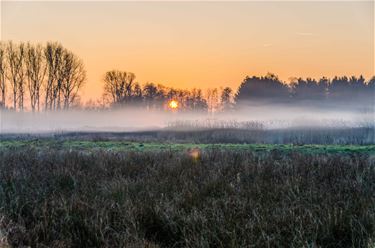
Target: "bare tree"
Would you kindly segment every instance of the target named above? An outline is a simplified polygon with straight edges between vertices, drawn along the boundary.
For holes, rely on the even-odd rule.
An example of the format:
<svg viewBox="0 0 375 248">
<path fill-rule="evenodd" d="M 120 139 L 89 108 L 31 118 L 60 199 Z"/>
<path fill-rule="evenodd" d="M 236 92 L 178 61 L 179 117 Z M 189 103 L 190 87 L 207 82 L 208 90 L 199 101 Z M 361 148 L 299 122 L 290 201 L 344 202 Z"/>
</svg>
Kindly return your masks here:
<svg viewBox="0 0 375 248">
<path fill-rule="evenodd" d="M 63 54 L 63 46 L 58 43 L 54 43 L 48 42 L 44 50 L 44 55 L 46 60 L 47 72 L 47 79 L 45 87 L 45 110 L 52 110 L 53 106 L 55 106 L 57 94 L 58 94 L 60 86 L 58 82 L 61 63 L 62 58 Z"/>
<path fill-rule="evenodd" d="M 26 89 L 25 84 L 26 86 L 25 76 L 26 78 L 25 63 L 25 45 L 24 43 L 20 43 L 19 46 L 19 50 L 18 48 L 19 55 L 20 67 L 18 71 L 18 89 L 19 103 L 19 107 L 20 111 L 23 111 L 24 109 L 24 101 Z"/>
<path fill-rule="evenodd" d="M 135 83 L 134 88 L 133 86 L 132 102 L 137 106 L 138 106 L 142 105 L 143 101 L 143 98 L 142 89 L 139 83 Z"/>
<path fill-rule="evenodd" d="M 233 92 L 231 88 L 230 87 L 226 87 L 222 90 L 220 98 L 221 108 L 222 111 L 227 111 L 232 109 L 233 105 Z"/>
<path fill-rule="evenodd" d="M 106 73 L 104 79 L 104 84 L 105 82 L 104 89 L 105 94 L 109 97 L 111 102 L 114 104 L 124 103 L 130 100 L 133 93 L 133 87 L 135 76 L 133 73 L 123 71 L 113 70 Z"/>
<path fill-rule="evenodd" d="M 207 105 L 207 101 L 204 99 L 203 94 L 201 89 L 195 89 L 195 88 L 191 91 L 192 103 L 192 109 L 195 111 L 203 111 L 207 110 L 208 106 Z"/>
<path fill-rule="evenodd" d="M 13 94 L 13 107 L 15 111 L 17 108 L 17 102 L 18 100 L 19 110 L 23 110 L 24 95 L 25 91 L 24 86 L 24 79 L 25 75 L 24 68 L 24 44 L 22 43 L 17 46 L 13 42 L 9 42 L 6 50 L 7 52 L 7 57 L 9 68 L 9 80 L 11 81 L 11 85 Z"/>
<path fill-rule="evenodd" d="M 219 103 L 218 95 L 218 91 L 217 88 L 213 88 L 215 89 L 208 89 L 206 94 L 208 107 L 208 111 L 212 114 L 214 114 L 216 111 L 218 107 Z"/>
<path fill-rule="evenodd" d="M 69 109 L 70 105 L 74 102 L 78 94 L 79 89 L 81 88 L 86 80 L 86 72 L 83 65 L 82 61 L 71 52 L 65 51 L 63 58 L 61 69 L 61 92 L 63 99 L 63 109 Z"/>
<path fill-rule="evenodd" d="M 116 77 L 116 71 L 109 71 L 108 73 L 107 71 L 104 77 L 104 93 L 111 103 L 115 103 L 119 101 L 117 91 L 118 93 L 118 87 Z"/>
<path fill-rule="evenodd" d="M 158 90 L 157 86 L 153 83 L 146 83 L 143 88 L 143 94 L 142 92 L 145 102 L 147 110 L 155 107 L 155 99 L 157 99 L 158 91 Z"/>
<path fill-rule="evenodd" d="M 6 73 L 7 69 L 6 60 L 6 53 L 5 44 L 1 42 L 0 43 L 0 92 L 1 98 L 0 105 L 0 109 L 5 107 L 6 95 Z"/>
<path fill-rule="evenodd" d="M 39 111 L 40 107 L 40 90 L 44 80 L 46 73 L 47 66 L 46 68 L 43 52 L 43 47 L 39 44 L 34 46 L 28 43 L 26 47 L 26 57 L 25 55 L 26 72 L 28 80 L 28 87 L 30 99 L 30 103 L 33 113 L 35 110 Z"/>
</svg>

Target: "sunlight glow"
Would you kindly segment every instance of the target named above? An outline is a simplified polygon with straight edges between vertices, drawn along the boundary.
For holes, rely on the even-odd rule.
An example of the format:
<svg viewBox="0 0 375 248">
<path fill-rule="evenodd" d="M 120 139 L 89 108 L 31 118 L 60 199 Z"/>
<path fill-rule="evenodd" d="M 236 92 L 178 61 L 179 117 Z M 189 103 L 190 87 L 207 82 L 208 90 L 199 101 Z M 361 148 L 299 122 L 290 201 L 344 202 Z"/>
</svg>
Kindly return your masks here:
<svg viewBox="0 0 375 248">
<path fill-rule="evenodd" d="M 168 105 L 171 109 L 177 109 L 178 107 L 178 102 L 175 100 L 171 100 Z"/>
</svg>

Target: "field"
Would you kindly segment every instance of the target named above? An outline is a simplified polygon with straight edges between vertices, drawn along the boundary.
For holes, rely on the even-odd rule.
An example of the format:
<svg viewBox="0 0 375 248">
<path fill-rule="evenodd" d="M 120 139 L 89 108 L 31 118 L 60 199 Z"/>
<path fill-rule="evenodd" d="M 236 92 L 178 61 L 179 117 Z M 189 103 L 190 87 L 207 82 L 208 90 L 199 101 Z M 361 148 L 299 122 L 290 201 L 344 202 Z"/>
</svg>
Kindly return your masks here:
<svg viewBox="0 0 375 248">
<path fill-rule="evenodd" d="M 375 145 L 321 145 L 221 143 L 215 144 L 206 143 L 174 142 L 170 139 L 134 138 L 85 137 L 60 135 L 55 137 L 4 137 L 0 143 L 0 236 L 3 236 L 2 246 L 61 247 L 374 247 L 375 241 Z"/>
<path fill-rule="evenodd" d="M 62 140 L 58 141 L 51 139 L 28 139 L 26 140 L 5 140 L 0 143 L 0 149 L 4 150 L 33 149 L 41 151 L 50 150 L 57 150 L 89 152 L 101 151 L 118 152 L 146 152 L 150 151 L 157 152 L 167 151 L 174 152 L 204 151 L 211 150 L 254 152 L 262 153 L 267 152 L 294 153 L 317 154 L 360 154 L 375 155 L 375 145 L 304 145 L 282 144 L 230 144 L 232 143 L 214 144 L 174 143 L 122 141 L 99 141 L 77 140 Z"/>
</svg>

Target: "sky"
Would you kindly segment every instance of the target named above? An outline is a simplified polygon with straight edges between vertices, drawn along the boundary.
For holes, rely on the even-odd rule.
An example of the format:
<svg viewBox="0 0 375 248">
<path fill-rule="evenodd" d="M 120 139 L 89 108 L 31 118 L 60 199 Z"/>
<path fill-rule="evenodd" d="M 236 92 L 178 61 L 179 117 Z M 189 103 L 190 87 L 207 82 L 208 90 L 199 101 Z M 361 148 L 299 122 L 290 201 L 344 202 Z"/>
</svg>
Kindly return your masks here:
<svg viewBox="0 0 375 248">
<path fill-rule="evenodd" d="M 264 2 L 252 1 L 231 2 L 191 1 L 138 2 L 120 1 L 7 1 L 1 0 L 1 40 L 40 42 L 58 41 L 81 58 L 87 71 L 88 79 L 82 95 L 83 100 L 100 98 L 103 92 L 103 78 L 106 71 L 114 69 L 129 71 L 135 73 L 137 81 L 143 84 L 149 82 L 173 87 L 190 89 L 195 87 L 206 88 L 229 86 L 236 89 L 246 76 L 264 75 L 268 72 L 274 73 L 286 81 L 292 77 L 331 77 L 335 75 L 363 75 L 367 78 L 374 76 L 374 1 L 268 1 Z"/>
</svg>

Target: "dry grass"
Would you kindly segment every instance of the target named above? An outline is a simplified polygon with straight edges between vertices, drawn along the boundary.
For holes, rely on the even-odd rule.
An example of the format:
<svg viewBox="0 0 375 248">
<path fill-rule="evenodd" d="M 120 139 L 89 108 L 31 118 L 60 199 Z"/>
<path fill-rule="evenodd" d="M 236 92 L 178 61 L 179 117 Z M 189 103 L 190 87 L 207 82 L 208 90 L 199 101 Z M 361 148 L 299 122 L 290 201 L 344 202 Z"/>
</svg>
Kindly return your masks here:
<svg viewBox="0 0 375 248">
<path fill-rule="evenodd" d="M 194 157 L 186 152 L 113 152 L 97 151 L 89 153 L 54 150 L 39 150 L 22 149 L 17 151 L 0 151 L 0 212 L 4 217 L 0 224 L 10 246 L 53 247 L 372 247 L 375 236 L 375 162 L 364 155 L 337 156 L 333 155 L 285 154 L 275 151 L 267 155 L 243 151 L 207 150 Z"/>
</svg>

